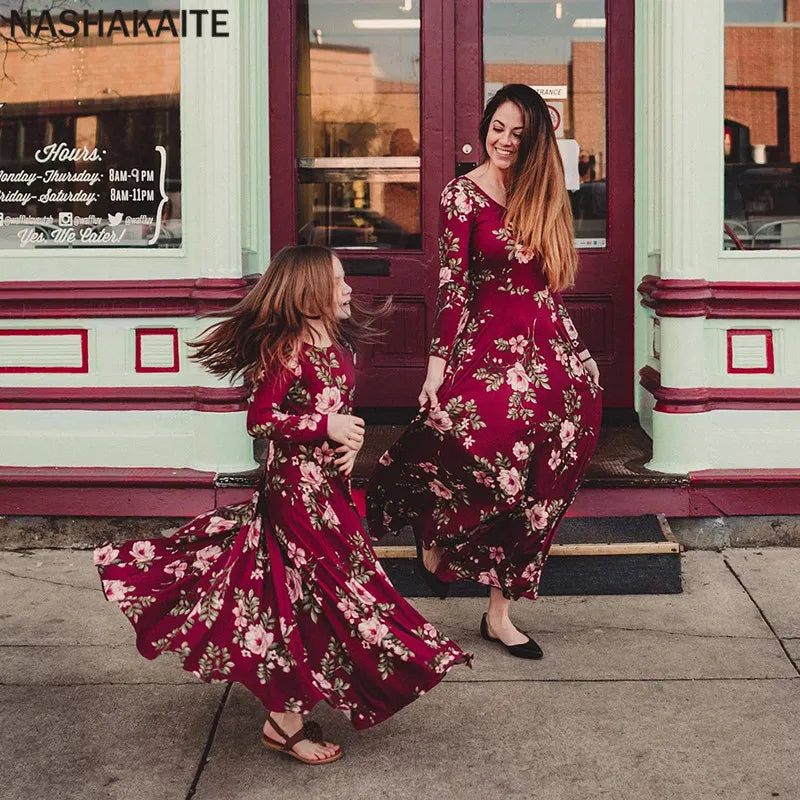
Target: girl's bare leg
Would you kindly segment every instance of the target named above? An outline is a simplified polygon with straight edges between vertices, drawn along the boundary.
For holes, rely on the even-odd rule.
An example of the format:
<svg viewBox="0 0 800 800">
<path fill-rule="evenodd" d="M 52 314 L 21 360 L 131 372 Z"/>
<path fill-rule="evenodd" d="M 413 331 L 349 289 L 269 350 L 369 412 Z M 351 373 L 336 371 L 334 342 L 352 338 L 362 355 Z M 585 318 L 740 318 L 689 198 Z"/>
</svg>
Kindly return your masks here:
<svg viewBox="0 0 800 800">
<path fill-rule="evenodd" d="M 509 617 L 509 612 L 511 600 L 505 598 L 499 589 L 491 588 L 490 593 L 489 605 L 487 615 L 487 623 L 489 635 L 499 639 L 506 645 L 524 644 L 528 641 L 528 637 L 514 626 Z"/>
</svg>

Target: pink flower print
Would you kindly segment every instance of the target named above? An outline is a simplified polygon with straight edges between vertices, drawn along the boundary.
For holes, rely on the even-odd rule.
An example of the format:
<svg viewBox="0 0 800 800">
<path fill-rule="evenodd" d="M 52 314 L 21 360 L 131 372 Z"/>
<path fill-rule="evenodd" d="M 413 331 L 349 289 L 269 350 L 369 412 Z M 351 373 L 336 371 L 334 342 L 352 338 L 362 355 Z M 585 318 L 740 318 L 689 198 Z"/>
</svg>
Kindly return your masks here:
<svg viewBox="0 0 800 800">
<path fill-rule="evenodd" d="M 530 382 L 524 367 L 521 362 L 516 362 L 513 366 L 508 369 L 506 373 L 506 380 L 513 390 L 519 392 L 525 392 L 529 389 Z"/>
<path fill-rule="evenodd" d="M 192 566 L 197 569 L 202 573 L 207 572 L 213 562 L 218 558 L 222 551 L 220 547 L 215 545 L 210 545 L 198 551 L 195 555 L 195 560 Z"/>
<path fill-rule="evenodd" d="M 267 632 L 262 625 L 258 624 L 250 625 L 245 635 L 245 643 L 248 650 L 253 654 L 262 657 L 266 655 L 268 649 L 273 642 L 274 636 L 271 632 Z"/>
<path fill-rule="evenodd" d="M 514 256 L 518 263 L 529 263 L 533 259 L 534 255 L 533 251 L 518 243 L 516 243 L 514 251 Z"/>
<path fill-rule="evenodd" d="M 434 474 L 434 475 L 438 474 L 438 466 L 430 462 L 421 462 L 419 465 L 421 469 L 427 473 Z"/>
<path fill-rule="evenodd" d="M 302 548 L 298 547 L 295 543 L 290 541 L 287 545 L 288 556 L 295 566 L 299 568 L 307 564 L 308 562 L 305 552 Z"/>
<path fill-rule="evenodd" d="M 299 417 L 298 430 L 316 430 L 321 419 L 321 414 L 313 413 L 315 414 L 307 414 Z M 288 420 L 288 415 L 285 416 Z"/>
<path fill-rule="evenodd" d="M 314 458 L 317 463 L 324 466 L 334 461 L 336 455 L 334 450 L 328 442 L 326 442 L 314 449 Z"/>
<path fill-rule="evenodd" d="M 328 693 L 332 691 L 333 687 L 331 683 L 320 673 L 312 671 L 311 673 L 313 681 L 319 690 L 324 693 Z"/>
<path fill-rule="evenodd" d="M 179 580 L 183 578 L 186 573 L 187 563 L 180 560 L 176 560 L 165 566 L 163 571 L 167 574 L 173 574 L 176 579 Z"/>
<path fill-rule="evenodd" d="M 259 516 L 254 519 L 249 525 L 246 543 L 247 548 L 254 549 L 258 547 L 260 540 L 262 526 L 261 517 Z"/>
<path fill-rule="evenodd" d="M 495 561 L 499 563 L 503 560 L 505 556 L 504 551 L 502 547 L 497 547 L 491 546 L 489 549 L 489 559 Z"/>
<path fill-rule="evenodd" d="M 508 496 L 512 497 L 519 493 L 522 487 L 520 475 L 516 467 L 509 469 L 501 469 L 498 476 L 498 483 L 501 488 Z"/>
<path fill-rule="evenodd" d="M 297 377 L 300 377 L 302 374 L 302 368 L 298 358 L 296 357 L 291 357 L 287 363 L 287 367 L 289 371 Z"/>
<path fill-rule="evenodd" d="M 131 555 L 134 560 L 139 563 L 148 563 L 155 557 L 155 549 L 151 542 L 145 540 L 135 542 L 131 548 Z"/>
<path fill-rule="evenodd" d="M 584 366 L 576 354 L 572 353 L 569 356 L 569 365 L 574 374 L 581 375 L 584 373 Z"/>
<path fill-rule="evenodd" d="M 442 408 L 434 408 L 436 409 L 431 409 L 426 420 L 425 425 L 429 426 L 440 432 L 447 432 L 453 428 L 453 422 L 447 411 Z"/>
<path fill-rule="evenodd" d="M 519 441 L 514 444 L 512 451 L 514 456 L 518 460 L 523 461 L 528 457 L 529 453 L 529 447 L 523 442 Z"/>
<path fill-rule="evenodd" d="M 452 272 L 450 268 L 446 267 L 442 267 L 439 272 L 439 288 L 452 280 Z"/>
<path fill-rule="evenodd" d="M 575 341 L 579 338 L 577 330 L 574 325 L 572 321 L 568 316 L 562 319 L 563 325 L 567 333 L 569 338 L 573 341 Z"/>
<path fill-rule="evenodd" d="M 119 550 L 114 548 L 112 544 L 108 544 L 104 546 L 96 548 L 93 555 L 93 562 L 95 566 L 107 566 L 113 563 L 119 554 Z"/>
<path fill-rule="evenodd" d="M 286 572 L 286 579 L 290 602 L 294 604 L 301 598 L 303 593 L 302 588 L 302 582 L 300 574 L 298 571 L 291 567 L 288 566 L 285 568 Z"/>
<path fill-rule="evenodd" d="M 316 395 L 315 410 L 321 414 L 330 414 L 335 413 L 343 406 L 343 402 L 340 391 L 337 387 L 325 387 L 322 391 Z"/>
<path fill-rule="evenodd" d="M 205 529 L 206 533 L 213 534 L 228 530 L 236 526 L 236 520 L 230 520 L 216 515 L 211 517 Z"/>
<path fill-rule="evenodd" d="M 371 606 L 375 604 L 376 598 L 359 582 L 354 579 L 351 579 L 346 582 L 345 586 L 354 597 L 364 605 Z"/>
<path fill-rule="evenodd" d="M 383 513 L 382 519 L 383 523 L 387 528 L 391 525 L 392 519 L 391 515 L 389 515 L 385 510 Z"/>
<path fill-rule="evenodd" d="M 324 482 L 324 476 L 321 467 L 317 464 L 313 462 L 306 462 L 300 465 L 301 483 L 306 484 L 305 491 L 314 490 L 319 490 L 322 486 Z"/>
<path fill-rule="evenodd" d="M 452 499 L 453 495 L 452 491 L 445 486 L 439 479 L 434 479 L 429 482 L 428 486 L 435 495 L 446 500 Z"/>
<path fill-rule="evenodd" d="M 390 455 L 389 451 L 385 451 L 379 459 L 379 464 L 383 466 L 387 466 L 391 465 L 392 461 L 391 455 Z"/>
<path fill-rule="evenodd" d="M 561 465 L 562 461 L 560 454 L 558 450 L 553 449 L 549 460 L 548 465 L 553 472 Z"/>
<path fill-rule="evenodd" d="M 465 448 L 470 449 L 475 443 L 474 437 L 468 435 L 463 438 L 463 443 Z"/>
<path fill-rule="evenodd" d="M 508 343 L 511 354 L 523 355 L 528 344 L 528 340 L 521 334 L 510 339 Z"/>
<path fill-rule="evenodd" d="M 322 517 L 322 521 L 326 523 L 331 527 L 339 526 L 340 521 L 333 508 L 330 504 L 327 504 L 323 512 Z"/>
<path fill-rule="evenodd" d="M 360 618 L 360 613 L 357 606 L 348 598 L 342 598 L 337 604 L 337 609 L 342 612 L 345 618 L 349 622 L 354 622 Z"/>
<path fill-rule="evenodd" d="M 546 528 L 548 523 L 548 514 L 543 504 L 537 504 L 532 507 L 525 510 L 525 513 L 532 527 L 536 530 L 542 530 Z"/>
<path fill-rule="evenodd" d="M 455 193 L 454 199 L 453 197 L 455 207 L 459 214 L 463 216 L 469 215 L 472 211 L 473 208 L 472 203 L 467 194 L 464 191 L 460 190 Z"/>
<path fill-rule="evenodd" d="M 377 618 L 373 617 L 359 623 L 358 628 L 359 634 L 363 640 L 372 645 L 379 646 L 388 632 L 388 627 Z"/>
<path fill-rule="evenodd" d="M 438 640 L 439 636 L 438 630 L 430 623 L 426 622 L 423 626 L 423 633 L 426 638 L 433 640 Z"/>
<path fill-rule="evenodd" d="M 535 578 L 541 570 L 541 567 L 534 562 L 527 565 L 522 573 L 521 578 L 529 581 Z"/>
<path fill-rule="evenodd" d="M 246 611 L 240 603 L 233 609 L 234 621 L 234 627 L 238 629 L 245 628 L 249 625 Z"/>
<path fill-rule="evenodd" d="M 104 594 L 109 601 L 118 602 L 123 601 L 132 588 L 125 585 L 123 581 L 117 580 L 104 580 L 103 583 Z"/>
<path fill-rule="evenodd" d="M 479 573 L 477 580 L 479 583 L 491 586 L 496 588 L 500 588 L 499 578 L 494 567 L 493 567 L 488 571 L 484 571 Z"/>
<path fill-rule="evenodd" d="M 574 423 L 570 420 L 564 420 L 561 424 L 559 432 L 562 448 L 566 448 L 575 438 L 576 428 Z"/>
</svg>

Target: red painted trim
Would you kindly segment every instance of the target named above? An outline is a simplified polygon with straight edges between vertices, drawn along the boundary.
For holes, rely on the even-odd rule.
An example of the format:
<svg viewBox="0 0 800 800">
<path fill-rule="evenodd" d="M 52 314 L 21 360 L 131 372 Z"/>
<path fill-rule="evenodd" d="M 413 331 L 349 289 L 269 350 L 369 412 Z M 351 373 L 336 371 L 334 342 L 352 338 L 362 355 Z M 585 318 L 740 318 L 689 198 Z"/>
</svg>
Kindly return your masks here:
<svg viewBox="0 0 800 800">
<path fill-rule="evenodd" d="M 657 315 L 663 317 L 680 317 L 703 316 L 710 318 L 749 318 L 766 319 L 771 318 L 800 319 L 800 283 L 709 282 L 704 280 L 690 280 L 662 279 L 654 275 L 645 275 L 638 287 L 642 305 L 654 309 Z"/>
<path fill-rule="evenodd" d="M 61 318 L 91 317 L 96 318 L 165 316 L 197 316 L 227 309 L 245 296 L 259 276 L 249 276 L 239 279 L 189 279 L 134 281 L 54 281 L 0 282 L 0 319 Z"/>
<path fill-rule="evenodd" d="M 690 483 L 694 486 L 777 486 L 800 487 L 800 469 L 786 469 L 726 470 L 702 470 L 689 473 Z"/>
<path fill-rule="evenodd" d="M 131 386 L 127 387 L 0 387 L 0 410 L 104 410 L 121 411 L 144 410 L 169 410 L 215 412 L 234 412 L 246 410 L 248 390 L 244 387 L 222 388 L 195 386 L 175 386 L 171 387 L 151 386 Z"/>
<path fill-rule="evenodd" d="M 58 366 L 0 366 L 0 373 L 28 374 L 57 373 L 78 373 L 85 374 L 89 372 L 88 353 L 88 331 L 84 329 L 0 329 L 0 336 L 48 336 L 77 335 L 80 340 L 81 363 L 78 367 Z"/>
<path fill-rule="evenodd" d="M 665 413 L 701 413 L 714 410 L 800 410 L 800 388 L 796 387 L 757 388 L 743 387 L 705 387 L 675 388 L 662 386 L 660 373 L 648 365 L 639 370 L 641 386 L 653 395 L 657 401 L 654 410 Z"/>
<path fill-rule="evenodd" d="M 102 517 L 131 516 L 153 517 L 158 516 L 192 517 L 216 506 L 215 473 L 186 469 L 65 468 L 61 467 L 0 467 L 0 515 L 38 515 Z"/>
<path fill-rule="evenodd" d="M 727 372 L 730 374 L 774 374 L 774 357 L 773 334 L 771 329 L 729 329 L 727 332 Z M 737 368 L 733 366 L 733 348 L 732 339 L 733 335 L 740 336 L 756 335 L 764 337 L 766 341 L 766 366 L 758 368 Z"/>
<path fill-rule="evenodd" d="M 151 328 L 141 329 L 135 329 L 135 371 L 138 373 L 174 373 L 180 371 L 179 358 L 179 350 L 178 333 L 175 328 Z M 141 353 L 142 337 L 152 335 L 171 335 L 173 340 L 172 344 L 173 350 L 173 362 L 171 366 L 165 367 L 151 367 L 143 366 L 141 360 Z"/>
</svg>

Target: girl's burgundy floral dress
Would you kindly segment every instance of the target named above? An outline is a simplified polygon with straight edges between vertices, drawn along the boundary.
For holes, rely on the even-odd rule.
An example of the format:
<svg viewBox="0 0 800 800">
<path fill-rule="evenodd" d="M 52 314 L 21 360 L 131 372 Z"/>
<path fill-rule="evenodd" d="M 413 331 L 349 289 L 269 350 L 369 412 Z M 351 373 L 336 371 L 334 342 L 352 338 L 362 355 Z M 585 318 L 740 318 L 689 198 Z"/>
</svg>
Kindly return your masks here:
<svg viewBox="0 0 800 800">
<path fill-rule="evenodd" d="M 465 176 L 447 184 L 441 198 L 440 285 L 431 354 L 448 360 L 444 382 L 438 394 L 440 408 L 420 412 L 398 441 L 381 457 L 367 494 L 369 528 L 374 539 L 409 524 L 426 547 L 437 545 L 444 552 L 436 575 L 445 580 L 468 579 L 500 589 L 507 598 L 536 597 L 541 572 L 558 525 L 572 500 L 597 443 L 601 414 L 600 388 L 586 374 L 578 354 L 584 349 L 559 293 L 549 290 L 537 259 L 515 242 L 504 222 L 505 209 Z"/>
<path fill-rule="evenodd" d="M 327 439 L 327 413 L 351 413 L 354 367 L 349 350 L 305 346 L 299 362 L 280 379 L 261 381 L 251 400 L 247 424 L 250 435 L 269 437 L 269 453 L 262 485 L 249 502 L 217 509 L 195 518 L 171 537 L 104 545 L 94 552 L 106 599 L 117 602 L 136 630 L 138 651 L 149 659 L 168 651 L 177 653 L 186 669 L 205 681 L 238 681 L 255 694 L 268 710 L 307 712 L 321 699 L 347 713 L 356 729 L 379 723 L 438 683 L 454 664 L 469 660 L 456 644 L 444 637 L 398 594 L 386 576 L 365 536 L 349 490 L 349 481 L 337 473 L 334 444 Z"/>
</svg>

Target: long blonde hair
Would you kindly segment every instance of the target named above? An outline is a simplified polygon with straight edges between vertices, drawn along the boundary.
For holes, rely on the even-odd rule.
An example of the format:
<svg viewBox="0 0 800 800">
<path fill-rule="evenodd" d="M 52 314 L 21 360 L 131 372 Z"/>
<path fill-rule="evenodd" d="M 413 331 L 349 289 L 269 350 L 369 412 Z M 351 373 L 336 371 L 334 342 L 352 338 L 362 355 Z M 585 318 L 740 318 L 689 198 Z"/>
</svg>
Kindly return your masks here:
<svg viewBox="0 0 800 800">
<path fill-rule="evenodd" d="M 221 377 L 230 376 L 232 380 L 242 374 L 248 382 L 254 382 L 262 371 L 269 375 L 277 374 L 286 369 L 298 358 L 304 341 L 313 341 L 316 336 L 308 320 L 315 320 L 335 344 L 353 347 L 357 342 L 374 339 L 372 320 L 388 309 L 388 300 L 381 311 L 370 314 L 357 303 L 352 307 L 359 320 L 337 321 L 332 251 L 325 247 L 310 245 L 286 246 L 274 256 L 268 267 L 248 295 L 230 310 L 223 313 L 224 318 L 207 329 L 198 340 L 189 343 L 195 350 L 191 357 L 199 362 L 210 372 Z"/>
<path fill-rule="evenodd" d="M 577 271 L 577 253 L 574 246 L 574 228 L 572 211 L 565 182 L 563 165 L 549 111 L 544 101 L 536 91 L 523 84 L 509 84 L 500 89 L 487 104 L 480 126 L 480 136 L 484 149 L 491 121 L 497 109 L 505 102 L 513 102 L 523 115 L 523 128 L 515 161 L 507 173 L 505 223 L 518 243 L 538 256 L 544 275 L 551 289 L 560 290 L 573 286 Z"/>
</svg>

